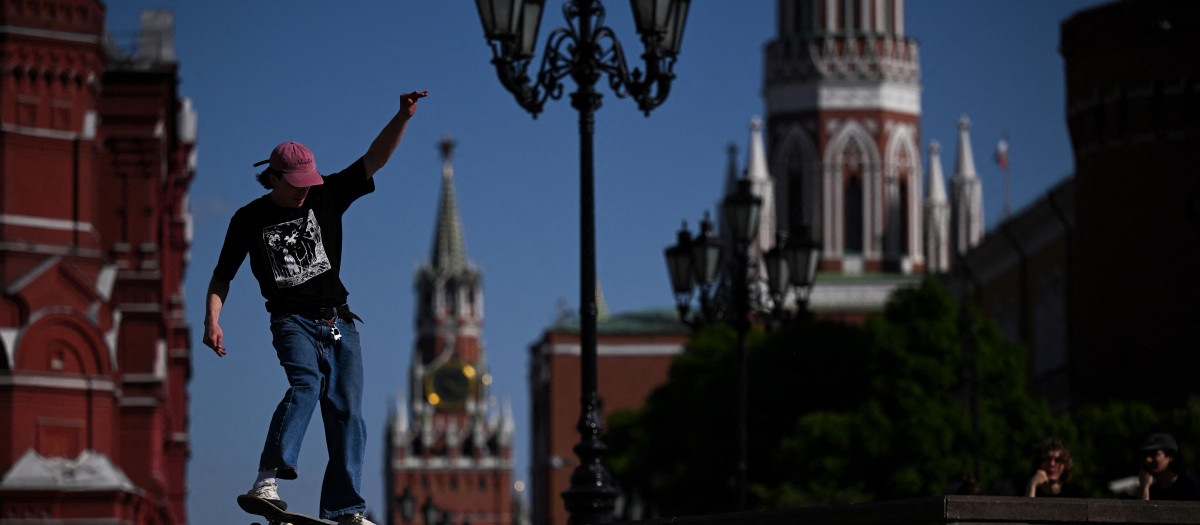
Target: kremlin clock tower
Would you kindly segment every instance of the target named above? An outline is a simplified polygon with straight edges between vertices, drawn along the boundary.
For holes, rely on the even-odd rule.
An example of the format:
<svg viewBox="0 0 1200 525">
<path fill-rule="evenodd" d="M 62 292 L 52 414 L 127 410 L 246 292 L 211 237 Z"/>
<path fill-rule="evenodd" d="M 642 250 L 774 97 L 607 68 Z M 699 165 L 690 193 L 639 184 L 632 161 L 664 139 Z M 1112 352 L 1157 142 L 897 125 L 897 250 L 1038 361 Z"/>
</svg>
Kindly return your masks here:
<svg viewBox="0 0 1200 525">
<path fill-rule="evenodd" d="M 476 525 L 512 523 L 513 420 L 509 406 L 499 415 L 489 392 L 491 379 L 481 338 L 483 319 L 482 274 L 468 260 L 454 192 L 452 163 L 453 143 L 448 137 L 442 142 L 443 184 L 431 257 L 416 273 L 416 339 L 412 357 L 409 387 L 389 425 L 387 469 L 389 524 L 428 522 L 470 523 Z"/>
</svg>

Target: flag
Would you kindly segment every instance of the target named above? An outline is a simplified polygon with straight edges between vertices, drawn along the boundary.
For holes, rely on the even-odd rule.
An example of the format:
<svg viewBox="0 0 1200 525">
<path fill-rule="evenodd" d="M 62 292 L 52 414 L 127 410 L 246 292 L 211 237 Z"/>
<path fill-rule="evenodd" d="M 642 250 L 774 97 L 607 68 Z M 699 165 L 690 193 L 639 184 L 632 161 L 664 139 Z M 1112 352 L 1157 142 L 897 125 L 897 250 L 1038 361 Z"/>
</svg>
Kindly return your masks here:
<svg viewBox="0 0 1200 525">
<path fill-rule="evenodd" d="M 1008 168 L 1008 144 L 1006 139 L 1001 139 L 996 147 L 995 156 L 995 161 L 1002 169 L 1007 170 Z"/>
</svg>

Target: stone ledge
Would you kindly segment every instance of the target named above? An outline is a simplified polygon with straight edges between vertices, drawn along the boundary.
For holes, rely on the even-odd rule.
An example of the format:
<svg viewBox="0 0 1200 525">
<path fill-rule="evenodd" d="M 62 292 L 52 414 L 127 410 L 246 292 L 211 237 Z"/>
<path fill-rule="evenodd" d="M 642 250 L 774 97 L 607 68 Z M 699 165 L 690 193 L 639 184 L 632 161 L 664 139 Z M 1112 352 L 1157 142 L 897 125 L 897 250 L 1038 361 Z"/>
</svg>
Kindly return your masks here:
<svg viewBox="0 0 1200 525">
<path fill-rule="evenodd" d="M 992 525 L 1101 523 L 1139 525 L 1143 524 L 1200 525 L 1200 502 L 1148 501 L 1104 499 L 1068 499 L 985 496 L 946 496 L 938 497 L 776 511 L 753 512 L 646 520 L 638 523 L 649 525 L 663 524 L 816 525 L 957 525 L 988 524 Z"/>
</svg>

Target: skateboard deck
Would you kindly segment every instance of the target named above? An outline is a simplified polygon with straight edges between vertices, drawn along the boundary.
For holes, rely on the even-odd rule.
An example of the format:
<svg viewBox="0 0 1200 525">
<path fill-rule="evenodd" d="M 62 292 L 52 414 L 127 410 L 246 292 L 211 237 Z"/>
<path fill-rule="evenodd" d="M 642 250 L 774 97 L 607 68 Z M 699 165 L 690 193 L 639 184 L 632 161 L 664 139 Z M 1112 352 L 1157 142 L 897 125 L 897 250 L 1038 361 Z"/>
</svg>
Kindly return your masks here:
<svg viewBox="0 0 1200 525">
<path fill-rule="evenodd" d="M 269 525 L 281 525 L 285 524 L 300 525 L 333 525 L 333 523 L 301 514 L 285 511 L 264 499 L 248 495 L 238 495 L 237 500 L 238 504 L 245 512 L 266 518 Z"/>
</svg>

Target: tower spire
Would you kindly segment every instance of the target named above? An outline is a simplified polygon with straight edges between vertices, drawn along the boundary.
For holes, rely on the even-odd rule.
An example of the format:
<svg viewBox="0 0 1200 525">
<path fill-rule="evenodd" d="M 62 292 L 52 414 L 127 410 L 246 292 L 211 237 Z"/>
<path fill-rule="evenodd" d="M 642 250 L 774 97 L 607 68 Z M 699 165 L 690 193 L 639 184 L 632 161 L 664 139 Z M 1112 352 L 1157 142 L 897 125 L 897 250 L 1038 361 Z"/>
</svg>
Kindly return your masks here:
<svg viewBox="0 0 1200 525">
<path fill-rule="evenodd" d="M 773 182 L 768 170 L 763 134 L 763 123 L 760 117 L 754 116 L 749 123 L 750 135 L 746 172 L 746 179 L 751 181 L 753 193 L 762 199 L 759 218 L 758 229 L 755 235 L 753 257 L 757 257 L 761 263 L 762 255 L 773 246 L 776 232 L 775 221 L 775 199 Z"/>
<path fill-rule="evenodd" d="M 977 174 L 969 137 L 970 120 L 965 114 L 959 117 L 957 125 L 959 131 L 958 138 L 958 148 L 956 160 L 956 168 L 955 177 L 977 178 Z"/>
<path fill-rule="evenodd" d="M 435 233 L 430 263 L 435 272 L 439 274 L 452 273 L 465 269 L 467 263 L 465 241 L 458 212 L 453 180 L 453 169 L 452 160 L 455 143 L 447 134 L 439 144 L 442 160 L 443 183 L 439 205 L 438 220 Z"/>
<path fill-rule="evenodd" d="M 927 271 L 931 273 L 942 273 L 949 270 L 949 256 L 950 252 L 949 233 L 950 210 L 946 192 L 940 154 L 940 145 L 938 141 L 932 141 L 929 146 L 929 183 L 924 205 L 925 242 Z"/>
<path fill-rule="evenodd" d="M 969 136 L 970 122 L 967 116 L 963 115 L 958 122 L 959 131 L 956 170 L 951 182 L 953 194 L 951 204 L 951 233 L 955 255 L 963 255 L 981 241 L 983 234 L 983 208 L 981 182 L 977 175 Z"/>
<path fill-rule="evenodd" d="M 495 445 L 497 438 L 483 423 L 488 413 L 490 376 L 482 336 L 484 316 L 482 274 L 467 258 L 462 224 L 459 216 L 453 180 L 454 141 L 447 134 L 438 145 L 442 166 L 442 182 L 431 254 L 417 271 L 413 282 L 416 294 L 415 339 L 412 351 L 409 396 L 411 410 L 407 433 L 393 432 L 406 440 L 391 443 L 387 472 L 389 482 L 388 524 L 404 521 L 399 503 L 406 492 L 418 502 L 433 500 L 452 521 L 479 522 L 479 516 L 507 517 L 511 510 L 511 501 L 503 496 L 511 485 L 513 463 L 511 445 Z M 462 499 L 457 487 L 471 486 L 485 475 L 489 484 L 471 489 L 478 497 Z M 404 421 L 394 421 L 391 428 L 404 429 Z M 429 484 L 429 476 L 447 483 Z M 499 522 L 484 520 L 482 525 Z"/>
</svg>

